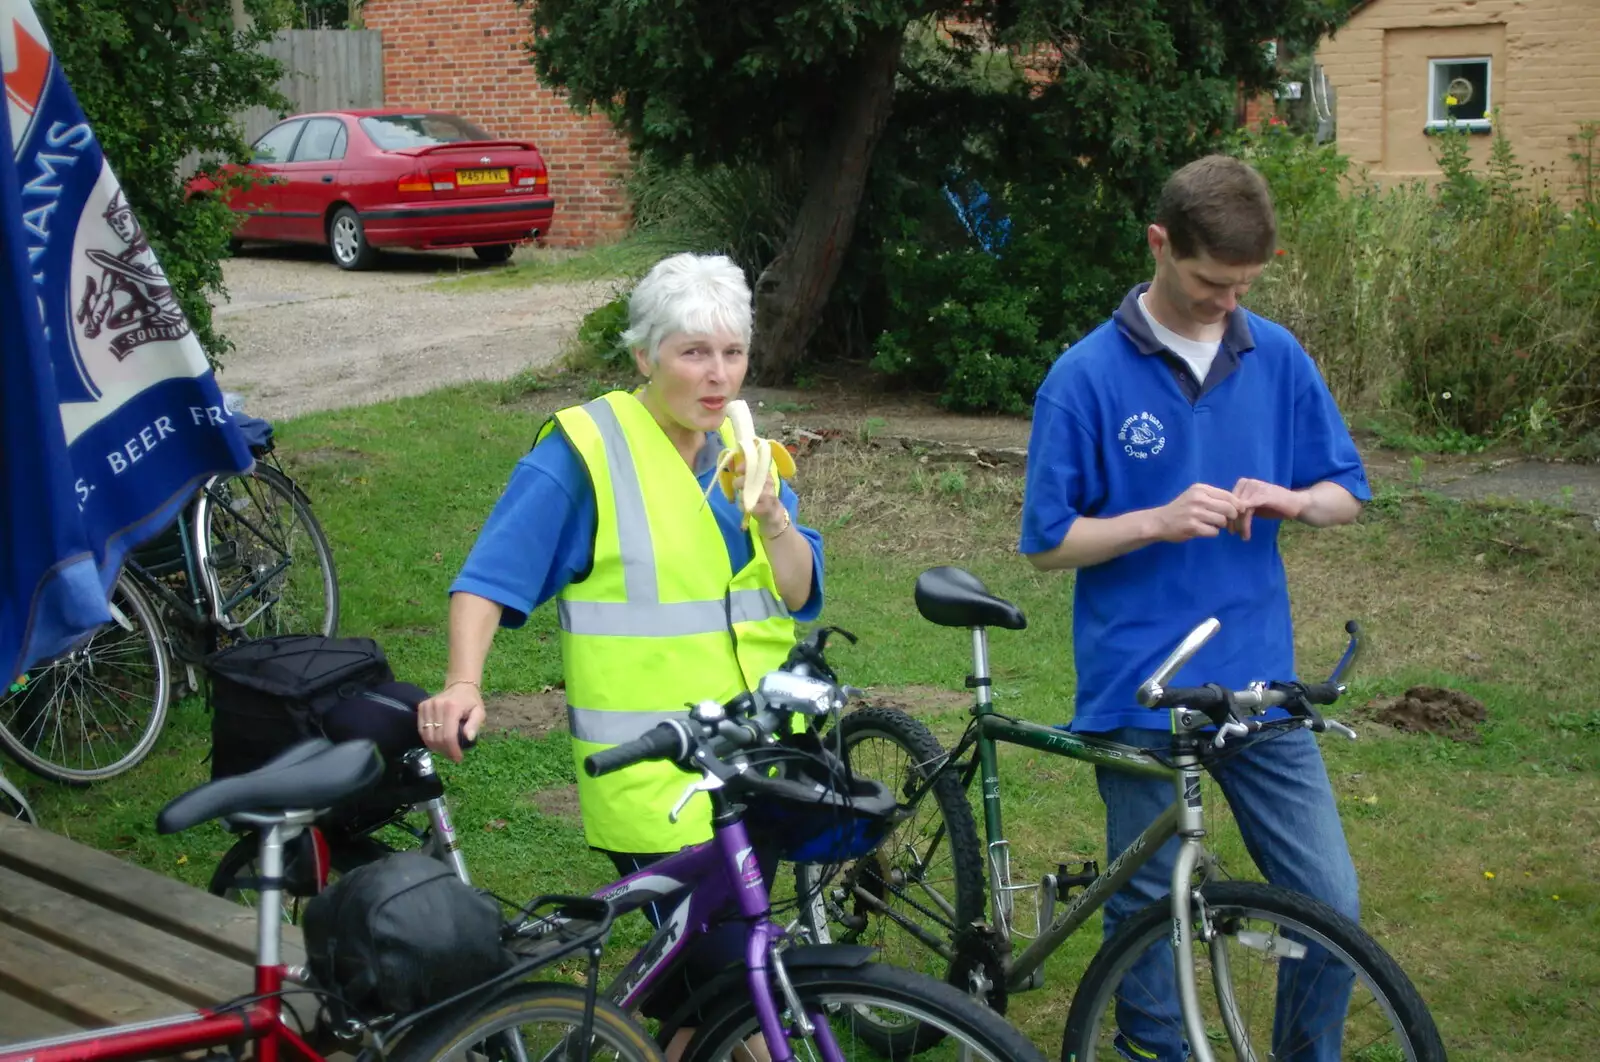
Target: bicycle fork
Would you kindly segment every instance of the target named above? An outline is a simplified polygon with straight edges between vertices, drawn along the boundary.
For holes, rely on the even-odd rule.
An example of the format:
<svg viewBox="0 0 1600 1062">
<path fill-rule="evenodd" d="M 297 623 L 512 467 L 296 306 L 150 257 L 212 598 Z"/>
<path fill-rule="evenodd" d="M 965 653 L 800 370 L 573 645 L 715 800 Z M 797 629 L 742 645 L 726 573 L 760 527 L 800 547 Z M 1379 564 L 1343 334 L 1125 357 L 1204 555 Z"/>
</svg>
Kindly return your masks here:
<svg viewBox="0 0 1600 1062">
<path fill-rule="evenodd" d="M 1207 945 L 1212 961 L 1212 980 L 1223 1023 L 1236 1056 L 1242 1062 L 1254 1062 L 1255 1055 L 1242 1031 L 1242 1023 L 1234 997 L 1225 947 L 1215 939 L 1195 873 L 1206 859 L 1201 786 L 1202 769 L 1195 750 L 1181 747 L 1174 758 L 1177 774 L 1177 834 L 1181 840 L 1170 883 L 1173 922 L 1172 942 L 1176 980 L 1185 1033 L 1193 1062 L 1214 1062 L 1201 1014 L 1199 990 L 1197 986 L 1193 946 L 1196 936 Z"/>
</svg>

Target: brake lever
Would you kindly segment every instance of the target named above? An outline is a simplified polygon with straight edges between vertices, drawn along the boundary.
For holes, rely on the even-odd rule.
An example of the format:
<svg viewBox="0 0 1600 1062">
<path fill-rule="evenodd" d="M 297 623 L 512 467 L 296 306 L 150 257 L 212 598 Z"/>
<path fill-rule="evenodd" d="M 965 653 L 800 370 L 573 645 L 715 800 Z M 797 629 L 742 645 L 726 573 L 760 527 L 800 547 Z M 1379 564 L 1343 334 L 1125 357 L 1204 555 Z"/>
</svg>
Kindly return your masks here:
<svg viewBox="0 0 1600 1062">
<path fill-rule="evenodd" d="M 669 822 L 676 824 L 680 814 L 697 793 L 714 791 L 723 788 L 725 784 L 722 779 L 710 774 L 706 774 L 686 787 L 681 797 L 669 813 Z"/>
<path fill-rule="evenodd" d="M 1357 740 L 1357 734 L 1353 729 L 1335 720 L 1329 719 L 1324 722 L 1325 729 L 1333 731 L 1346 737 L 1350 740 Z"/>
<path fill-rule="evenodd" d="M 1247 736 L 1252 732 L 1246 724 L 1231 720 L 1221 724 L 1217 733 L 1212 742 L 1213 747 L 1220 749 L 1224 746 L 1230 736 L 1237 736 L 1242 737 Z"/>
</svg>

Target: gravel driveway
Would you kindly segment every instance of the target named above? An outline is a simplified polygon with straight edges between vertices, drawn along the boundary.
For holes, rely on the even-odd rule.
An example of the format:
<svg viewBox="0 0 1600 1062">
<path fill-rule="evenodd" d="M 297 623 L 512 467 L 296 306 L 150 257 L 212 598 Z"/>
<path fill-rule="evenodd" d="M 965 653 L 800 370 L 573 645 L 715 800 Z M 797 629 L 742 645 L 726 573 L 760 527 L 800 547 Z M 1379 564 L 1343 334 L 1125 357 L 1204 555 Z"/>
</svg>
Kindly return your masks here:
<svg viewBox="0 0 1600 1062">
<path fill-rule="evenodd" d="M 217 376 L 224 387 L 244 394 L 248 411 L 270 419 L 424 393 L 450 383 L 503 378 L 556 358 L 586 312 L 610 298 L 612 282 L 536 285 L 459 293 L 449 290 L 452 279 L 496 269 L 477 262 L 471 253 L 391 254 L 375 270 L 355 273 L 338 269 L 322 250 L 310 248 L 251 247 L 224 264 L 230 298 L 215 305 L 216 326 L 236 344 Z"/>
</svg>

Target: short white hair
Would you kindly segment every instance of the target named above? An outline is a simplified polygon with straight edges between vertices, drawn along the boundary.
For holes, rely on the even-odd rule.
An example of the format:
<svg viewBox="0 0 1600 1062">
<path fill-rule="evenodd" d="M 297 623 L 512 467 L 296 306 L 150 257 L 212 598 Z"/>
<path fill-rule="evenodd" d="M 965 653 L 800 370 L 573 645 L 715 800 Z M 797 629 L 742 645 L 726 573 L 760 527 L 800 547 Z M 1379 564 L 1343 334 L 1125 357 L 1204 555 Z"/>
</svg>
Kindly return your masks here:
<svg viewBox="0 0 1600 1062">
<path fill-rule="evenodd" d="M 753 325 L 752 295 L 742 270 L 725 255 L 701 255 L 685 252 L 662 259 L 638 283 L 629 297 L 629 326 L 621 336 L 628 349 L 647 349 L 649 362 L 658 362 L 660 342 L 673 333 L 709 333 L 720 328 L 736 334 L 748 347 Z"/>
</svg>

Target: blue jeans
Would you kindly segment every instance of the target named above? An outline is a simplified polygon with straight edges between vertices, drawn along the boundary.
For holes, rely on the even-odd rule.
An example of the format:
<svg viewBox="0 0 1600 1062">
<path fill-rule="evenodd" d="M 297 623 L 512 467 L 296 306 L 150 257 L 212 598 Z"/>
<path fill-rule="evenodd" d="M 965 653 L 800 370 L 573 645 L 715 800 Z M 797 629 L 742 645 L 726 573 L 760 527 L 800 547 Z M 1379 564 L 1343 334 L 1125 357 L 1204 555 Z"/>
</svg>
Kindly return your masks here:
<svg viewBox="0 0 1600 1062">
<path fill-rule="evenodd" d="M 1360 916 L 1357 880 L 1324 764 L 1313 733 L 1299 729 L 1260 740 L 1211 770 L 1231 808 L 1248 851 L 1269 882 L 1317 898 L 1353 920 Z M 1353 982 L 1348 968 L 1312 944 L 1302 961 L 1280 961 L 1273 1045 L 1277 1062 L 1332 1062 L 1339 1058 L 1343 1022 Z M 1169 944 L 1149 948 L 1128 972 L 1123 983 L 1139 989 L 1118 989 L 1119 1048 L 1129 1058 L 1178 1062 L 1188 1057 Z M 1106 768 L 1097 768 L 1097 783 L 1107 810 L 1107 861 L 1123 851 L 1175 798 L 1171 781 L 1138 777 Z M 1168 897 L 1179 841 L 1172 837 L 1104 907 L 1104 929 L 1108 938 L 1124 919 L 1151 902 Z M 1165 731 L 1124 728 L 1096 736 L 1144 748 L 1167 748 L 1171 736 Z"/>
</svg>

